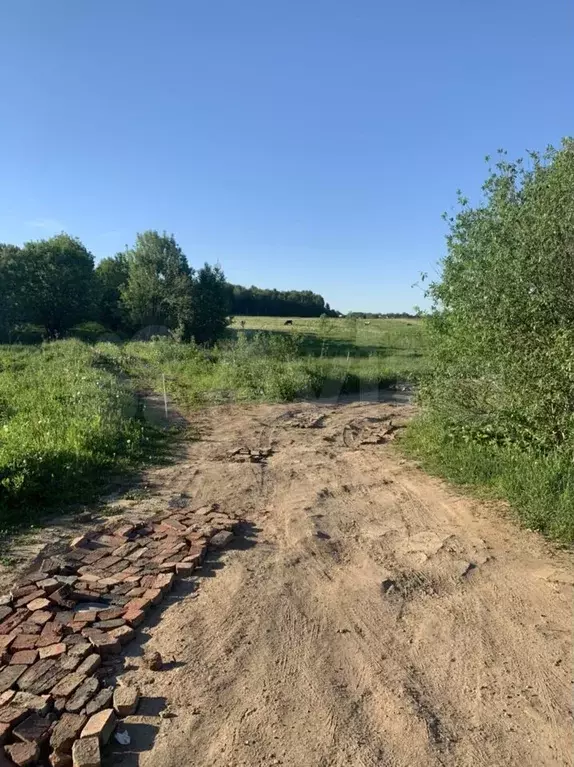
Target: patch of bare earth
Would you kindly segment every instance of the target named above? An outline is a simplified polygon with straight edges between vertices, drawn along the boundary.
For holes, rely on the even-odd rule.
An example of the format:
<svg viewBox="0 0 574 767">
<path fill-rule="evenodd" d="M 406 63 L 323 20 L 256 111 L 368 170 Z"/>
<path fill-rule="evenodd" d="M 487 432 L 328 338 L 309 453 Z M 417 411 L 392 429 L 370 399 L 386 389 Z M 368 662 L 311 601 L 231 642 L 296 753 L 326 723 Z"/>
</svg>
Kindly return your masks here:
<svg viewBox="0 0 574 767">
<path fill-rule="evenodd" d="M 202 438 L 181 445 L 175 464 L 148 473 L 152 496 L 133 504 L 133 513 L 160 508 L 184 493 L 194 505 L 217 502 L 222 510 L 247 520 L 242 540 L 201 567 L 195 591 L 183 590 L 129 648 L 122 683 L 139 687 L 143 697 L 137 714 L 126 719 L 131 745 L 114 745 L 113 763 L 146 767 L 250 767 L 279 764 L 294 767 L 388 767 L 573 765 L 571 674 L 572 588 L 574 569 L 568 554 L 557 552 L 537 535 L 519 529 L 494 509 L 461 496 L 399 457 L 391 442 L 411 413 L 409 408 L 385 404 L 309 405 L 223 406 L 199 413 L 195 424 Z M 168 661 L 161 672 L 149 671 L 138 659 L 144 644 Z"/>
<path fill-rule="evenodd" d="M 199 502 L 214 502 L 253 523 L 250 540 L 207 568 L 196 598 L 173 603 L 150 634 L 148 645 L 175 660 L 172 669 L 156 674 L 139 669 L 127 672 L 125 681 L 139 685 L 148 700 L 132 720 L 135 736 L 130 758 L 124 751 L 122 764 L 202 767 L 281 764 L 300 767 L 473 765 L 573 765 L 571 651 L 573 569 L 570 559 L 485 506 L 458 495 L 403 460 L 391 447 L 392 438 L 410 413 L 408 408 L 358 404 L 342 406 L 249 406 L 216 408 L 201 415 L 202 440 L 188 445 L 178 464 L 153 474 L 158 492 L 187 494 Z"/>
</svg>

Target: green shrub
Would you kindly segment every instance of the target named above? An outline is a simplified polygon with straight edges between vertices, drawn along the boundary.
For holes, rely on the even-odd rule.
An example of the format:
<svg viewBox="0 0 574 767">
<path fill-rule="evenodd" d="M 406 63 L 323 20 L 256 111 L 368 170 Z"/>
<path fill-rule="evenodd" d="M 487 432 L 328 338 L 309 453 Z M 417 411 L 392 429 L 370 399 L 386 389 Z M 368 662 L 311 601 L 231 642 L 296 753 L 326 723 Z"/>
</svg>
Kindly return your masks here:
<svg viewBox="0 0 574 767">
<path fill-rule="evenodd" d="M 421 401 L 431 415 L 426 433 L 432 434 L 436 461 L 451 472 L 448 445 L 455 445 L 459 454 L 460 478 L 473 481 L 480 467 L 505 496 L 514 500 L 527 523 L 554 535 L 571 534 L 573 509 L 562 501 L 570 497 L 571 466 L 574 456 L 574 144 L 567 139 L 560 150 L 549 149 L 543 156 L 531 152 L 528 168 L 521 160 L 511 164 L 503 155 L 483 187 L 484 201 L 474 208 L 461 196 L 459 213 L 449 219 L 448 251 L 444 260 L 441 280 L 429 286 L 433 307 L 428 317 L 431 374 L 421 386 Z M 515 486 L 522 471 L 522 485 L 532 491 L 531 501 Z M 534 493 L 531 477 L 535 476 L 540 489 Z M 563 472 L 563 478 L 558 482 L 556 472 Z"/>
</svg>

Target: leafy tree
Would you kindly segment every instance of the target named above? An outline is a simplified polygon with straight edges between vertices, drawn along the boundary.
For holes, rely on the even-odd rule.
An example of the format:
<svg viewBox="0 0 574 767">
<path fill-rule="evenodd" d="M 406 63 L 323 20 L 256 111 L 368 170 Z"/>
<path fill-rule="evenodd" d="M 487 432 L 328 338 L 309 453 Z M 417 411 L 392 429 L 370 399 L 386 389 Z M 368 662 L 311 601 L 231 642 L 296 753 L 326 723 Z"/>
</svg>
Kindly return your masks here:
<svg viewBox="0 0 574 767">
<path fill-rule="evenodd" d="M 108 257 L 99 262 L 95 270 L 97 298 L 97 313 L 99 321 L 107 328 L 117 331 L 126 325 L 127 319 L 125 310 L 121 303 L 121 291 L 127 284 L 129 273 L 129 264 L 125 253 L 119 253 L 114 257 Z"/>
<path fill-rule="evenodd" d="M 196 274 L 193 283 L 190 332 L 197 343 L 213 342 L 222 336 L 229 323 L 230 301 L 224 274 L 219 266 L 213 267 L 206 263 Z"/>
<path fill-rule="evenodd" d="M 127 250 L 125 255 L 128 273 L 128 279 L 121 291 L 122 302 L 133 324 L 138 327 L 155 326 L 164 326 L 172 330 L 188 326 L 191 314 L 192 284 L 192 273 L 185 256 L 172 235 L 162 234 L 150 230 L 138 235 L 133 249 Z"/>
<path fill-rule="evenodd" d="M 433 376 L 425 392 L 430 409 L 449 424 L 450 433 L 464 438 L 545 451 L 556 449 L 574 451 L 574 142 L 566 139 L 561 149 L 550 148 L 542 155 L 531 151 L 528 167 L 523 161 L 509 162 L 503 152 L 483 187 L 484 200 L 474 208 L 460 195 L 460 212 L 447 220 L 450 227 L 441 280 L 431 285 L 429 293 L 435 303 L 428 322 L 432 341 Z"/>
<path fill-rule="evenodd" d="M 19 312 L 20 286 L 17 277 L 17 260 L 21 250 L 17 246 L 0 243 L 0 341 L 5 342 L 9 340 L 14 325 L 17 321 Z"/>
<path fill-rule="evenodd" d="M 252 286 L 248 288 L 236 285 L 229 285 L 228 289 L 230 296 L 232 313 L 242 315 L 282 316 L 288 315 L 304 317 L 320 317 L 324 312 L 328 316 L 338 316 L 337 312 L 333 311 L 321 296 L 310 291 L 280 291 L 273 289 L 263 289 Z"/>
<path fill-rule="evenodd" d="M 78 239 L 63 233 L 48 239 L 26 243 L 12 262 L 12 276 L 17 320 L 41 325 L 49 337 L 57 337 L 83 319 L 91 315 L 94 283 L 94 260 L 92 255 Z"/>
</svg>

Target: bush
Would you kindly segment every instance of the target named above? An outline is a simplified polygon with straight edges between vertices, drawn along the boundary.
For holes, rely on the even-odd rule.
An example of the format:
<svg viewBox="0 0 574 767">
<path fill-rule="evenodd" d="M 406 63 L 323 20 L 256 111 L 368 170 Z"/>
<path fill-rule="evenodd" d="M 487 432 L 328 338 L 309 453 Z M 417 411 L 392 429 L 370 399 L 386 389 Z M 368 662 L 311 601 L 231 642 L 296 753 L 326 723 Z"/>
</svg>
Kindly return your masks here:
<svg viewBox="0 0 574 767">
<path fill-rule="evenodd" d="M 448 253 L 443 262 L 442 280 L 429 286 L 434 305 L 428 317 L 431 375 L 421 389 L 421 397 L 430 415 L 436 459 L 450 465 L 445 440 L 466 453 L 460 465 L 467 466 L 466 458 L 489 467 L 487 473 L 504 496 L 515 499 L 528 523 L 550 533 L 564 535 L 572 526 L 565 516 L 573 514 L 559 501 L 564 488 L 572 486 L 568 469 L 564 482 L 556 482 L 556 466 L 563 472 L 574 459 L 574 152 L 574 143 L 567 139 L 560 150 L 550 149 L 543 155 L 531 152 L 529 167 L 522 161 L 508 162 L 503 154 L 484 185 L 484 201 L 474 208 L 461 196 L 459 213 L 449 219 Z M 510 477 L 518 478 L 517 467 L 528 468 L 547 489 L 525 505 L 524 494 L 510 490 Z M 466 467 L 461 476 L 474 474 Z"/>
</svg>

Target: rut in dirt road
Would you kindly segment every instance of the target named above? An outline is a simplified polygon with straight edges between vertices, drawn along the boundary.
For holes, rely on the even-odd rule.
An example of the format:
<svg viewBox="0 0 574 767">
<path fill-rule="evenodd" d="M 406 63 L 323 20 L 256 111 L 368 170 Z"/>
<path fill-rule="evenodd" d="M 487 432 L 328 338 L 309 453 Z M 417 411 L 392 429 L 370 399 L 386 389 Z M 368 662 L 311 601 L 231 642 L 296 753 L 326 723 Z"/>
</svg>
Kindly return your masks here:
<svg viewBox="0 0 574 767">
<path fill-rule="evenodd" d="M 177 465 L 157 471 L 151 479 L 160 498 L 184 492 L 197 503 L 217 503 L 249 520 L 250 536 L 216 562 L 206 563 L 197 594 L 172 604 L 150 634 L 147 646 L 176 661 L 169 670 L 155 674 L 140 667 L 124 673 L 124 682 L 139 685 L 144 698 L 139 713 L 128 721 L 133 745 L 116 757 L 124 764 L 170 767 L 228 767 L 282 764 L 292 767 L 394 767 L 526 765 L 573 765 L 570 678 L 572 564 L 566 554 L 556 553 L 536 535 L 519 529 L 495 511 L 458 495 L 400 458 L 391 441 L 410 414 L 409 408 L 358 404 L 342 406 L 260 406 L 215 408 L 202 415 L 201 440 L 188 444 Z"/>
</svg>

